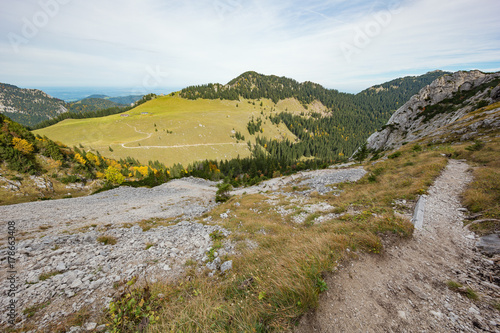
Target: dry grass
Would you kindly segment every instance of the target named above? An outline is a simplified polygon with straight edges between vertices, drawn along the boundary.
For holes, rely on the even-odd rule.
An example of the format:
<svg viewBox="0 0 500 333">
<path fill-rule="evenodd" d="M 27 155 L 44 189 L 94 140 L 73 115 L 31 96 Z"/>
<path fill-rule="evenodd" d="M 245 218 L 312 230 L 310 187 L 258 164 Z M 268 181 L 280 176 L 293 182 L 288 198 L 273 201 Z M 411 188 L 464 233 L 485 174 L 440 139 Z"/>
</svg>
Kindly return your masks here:
<svg viewBox="0 0 500 333">
<path fill-rule="evenodd" d="M 97 241 L 100 242 L 105 245 L 114 245 L 117 243 L 117 239 L 115 237 L 111 236 L 104 235 L 97 238 Z"/>
<path fill-rule="evenodd" d="M 176 217 L 172 217 L 172 218 L 163 219 L 157 218 L 153 218 L 145 220 L 140 221 L 138 224 L 142 229 L 144 232 L 156 227 L 163 226 L 169 226 L 175 224 Z M 129 224 L 131 228 L 131 226 L 133 225 Z"/>
<path fill-rule="evenodd" d="M 282 216 L 275 210 L 276 204 L 269 203 L 264 195 L 257 194 L 234 197 L 211 212 L 212 220 L 233 232 L 228 238 L 236 244 L 242 255 L 232 257 L 234 269 L 224 275 L 208 277 L 207 272 L 197 273 L 193 266 L 188 269 L 189 280 L 167 285 L 154 285 L 155 292 L 166 295 L 158 324 L 149 328 L 149 332 L 255 332 L 289 330 L 300 316 L 317 305 L 320 292 L 325 290 L 322 274 L 335 269 L 340 261 L 346 259 L 355 251 L 379 253 L 383 250 L 380 234 L 393 233 L 403 238 L 412 236 L 413 227 L 407 220 L 395 215 L 391 207 L 395 199 L 415 200 L 419 194 L 424 193 L 446 164 L 446 158 L 440 156 L 444 148 L 435 148 L 417 152 L 408 147 L 401 150 L 401 155 L 396 158 L 368 166 L 369 174 L 357 183 L 342 184 L 338 187 L 344 191 L 340 196 L 328 195 L 321 197 L 339 212 L 356 211 L 361 213 L 351 215 L 347 214 L 335 219 L 313 224 L 315 218 L 330 212 L 309 214 L 308 223 L 299 224 L 292 222 L 289 216 Z M 286 196 L 276 199 L 280 206 L 288 208 L 295 206 Z M 218 215 L 230 209 L 230 218 L 221 220 Z M 246 239 L 258 244 L 258 248 L 247 248 Z"/>
<path fill-rule="evenodd" d="M 488 221 L 472 225 L 470 229 L 480 234 L 488 234 L 500 230 L 500 222 L 495 220 L 500 220 L 500 139 L 497 137 L 490 141 L 484 142 L 484 146 L 475 151 L 470 149 L 476 144 L 468 143 L 456 147 L 455 155 L 459 158 L 464 158 L 471 162 L 473 169 L 473 175 L 474 179 L 463 194 L 463 204 L 479 219 Z"/>
</svg>

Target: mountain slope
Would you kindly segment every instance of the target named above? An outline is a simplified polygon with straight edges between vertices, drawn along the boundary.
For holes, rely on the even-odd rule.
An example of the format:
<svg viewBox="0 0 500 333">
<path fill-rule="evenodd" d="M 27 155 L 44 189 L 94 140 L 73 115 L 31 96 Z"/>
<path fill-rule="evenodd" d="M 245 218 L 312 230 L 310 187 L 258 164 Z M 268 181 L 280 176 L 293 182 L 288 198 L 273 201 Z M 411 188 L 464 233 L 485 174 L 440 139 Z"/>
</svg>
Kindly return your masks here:
<svg viewBox="0 0 500 333">
<path fill-rule="evenodd" d="M 116 97 L 111 97 L 104 95 L 93 95 L 75 102 L 67 103 L 62 100 L 52 97 L 40 90 L 34 89 L 25 89 L 17 87 L 13 85 L 0 83 L 0 112 L 13 120 L 18 122 L 23 125 L 33 127 L 41 122 L 53 119 L 60 115 L 68 112 L 75 113 L 86 113 L 99 111 L 112 108 L 121 108 L 129 106 L 142 98 L 140 95 L 135 95 Z"/>
<path fill-rule="evenodd" d="M 423 87 L 446 73 L 441 71 L 434 71 L 420 76 L 400 78 L 365 90 L 357 94 L 342 93 L 334 89 L 327 89 L 316 83 L 308 81 L 301 83 L 289 78 L 272 75 L 265 75 L 250 71 L 242 74 L 225 85 L 219 83 L 187 87 L 181 91 L 181 96 L 190 99 L 200 98 L 237 100 L 241 97 L 249 99 L 269 98 L 275 103 L 288 98 L 295 98 L 305 105 L 317 100 L 332 111 L 351 112 L 360 106 L 366 111 L 375 107 L 379 113 L 383 110 L 393 110 L 397 105 L 405 102 Z"/>
<path fill-rule="evenodd" d="M 44 135 L 70 145 L 81 145 L 96 149 L 106 156 L 113 158 L 123 158 L 131 156 L 146 164 L 149 160 L 157 160 L 168 165 L 179 163 L 186 165 L 197 160 L 212 159 L 222 160 L 249 156 L 250 152 L 247 142 L 255 144 L 256 134 L 250 135 L 247 126 L 251 119 L 262 117 L 261 112 L 270 112 L 272 102 L 264 101 L 262 107 L 250 101 L 202 100 L 193 101 L 170 95 L 156 98 L 124 113 L 101 118 L 83 119 L 69 119 L 52 126 L 35 131 L 36 134 Z M 295 137 L 283 124 L 275 125 L 266 119 L 262 124 L 262 132 L 257 133 L 271 139 L 287 139 L 294 141 Z"/>
<path fill-rule="evenodd" d="M 4 115 L 0 114 L 0 205 L 43 199 L 50 199 L 71 196 L 87 195 L 98 189 L 106 182 L 110 184 L 120 184 L 124 181 L 142 181 L 144 185 L 150 186 L 165 182 L 170 176 L 170 171 L 158 163 L 147 165 L 142 165 L 138 162 L 130 158 L 118 161 L 104 157 L 97 151 L 84 150 L 76 147 L 71 148 L 44 136 L 35 135 L 22 125 L 13 121 Z"/>
<path fill-rule="evenodd" d="M 22 89 L 12 85 L 0 83 L 0 113 L 2 113 L 14 120 L 25 125 L 34 125 L 39 122 L 52 118 L 60 114 L 68 111 L 63 100 L 54 98 L 39 90 L 33 89 Z"/>
<path fill-rule="evenodd" d="M 315 159 L 321 163 L 329 163 L 350 154 L 375 130 L 385 123 L 395 108 L 406 101 L 406 96 L 444 73 L 435 72 L 416 77 L 410 77 L 394 80 L 389 85 L 390 89 L 369 91 L 354 95 L 326 89 L 312 82 L 299 83 L 292 79 L 247 72 L 230 81 L 227 85 L 213 84 L 185 88 L 178 95 L 161 97 L 143 105 L 124 115 L 98 120 L 68 121 L 37 132 L 72 145 L 82 144 L 99 150 L 110 157 L 121 158 L 129 155 L 144 162 L 157 159 L 166 164 L 180 163 L 185 164 L 204 159 L 222 160 L 249 156 L 256 146 L 282 165 L 302 159 Z M 204 127 L 209 119 L 217 120 L 218 129 Z M 246 144 L 250 140 L 252 147 Z"/>
<path fill-rule="evenodd" d="M 488 74 L 476 71 L 458 72 L 451 75 L 446 75 L 437 79 L 429 85 L 423 88 L 397 111 L 379 131 L 370 136 L 367 142 L 367 149 L 378 150 L 388 149 L 399 146 L 405 142 L 413 141 L 431 135 L 438 135 L 440 129 L 452 124 L 479 108 L 488 106 L 500 101 L 500 72 Z M 481 123 L 477 121 L 465 128 L 461 128 L 462 138 L 466 140 L 474 135 L 464 133 L 477 130 L 478 128 L 491 129 L 500 127 L 499 108 L 493 108 Z"/>
</svg>

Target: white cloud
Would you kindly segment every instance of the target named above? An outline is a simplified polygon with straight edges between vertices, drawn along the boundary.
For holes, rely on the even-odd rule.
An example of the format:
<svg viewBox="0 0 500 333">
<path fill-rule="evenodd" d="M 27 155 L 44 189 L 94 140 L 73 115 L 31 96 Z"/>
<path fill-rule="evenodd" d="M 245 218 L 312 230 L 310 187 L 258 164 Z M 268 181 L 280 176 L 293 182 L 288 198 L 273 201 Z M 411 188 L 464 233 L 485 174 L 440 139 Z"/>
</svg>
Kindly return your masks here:
<svg viewBox="0 0 500 333">
<path fill-rule="evenodd" d="M 444 0 L 437 3 L 432 0 L 415 0 L 402 3 L 399 12 L 392 12 L 388 20 L 377 22 L 395 1 L 350 1 L 274 2 L 259 0 L 241 0 L 141 1 L 125 0 L 118 2 L 109 0 L 65 1 L 43 27 L 15 52 L 7 39 L 9 31 L 22 36 L 23 25 L 43 10 L 38 1 L 14 2 L 0 0 L 0 81 L 26 86 L 88 85 L 141 87 L 151 68 L 169 73 L 158 84 L 167 87 L 174 87 L 211 82 L 226 82 L 247 70 L 292 77 L 300 81 L 311 80 L 330 88 L 354 91 L 407 73 L 419 73 L 439 68 L 500 68 L 500 23 L 496 15 L 500 10 L 500 2 L 493 0 Z M 355 43 L 360 30 L 372 35 L 365 46 Z M 340 45 L 352 45 L 355 52 L 348 63 Z M 40 0 L 46 3 L 64 0 Z"/>
</svg>

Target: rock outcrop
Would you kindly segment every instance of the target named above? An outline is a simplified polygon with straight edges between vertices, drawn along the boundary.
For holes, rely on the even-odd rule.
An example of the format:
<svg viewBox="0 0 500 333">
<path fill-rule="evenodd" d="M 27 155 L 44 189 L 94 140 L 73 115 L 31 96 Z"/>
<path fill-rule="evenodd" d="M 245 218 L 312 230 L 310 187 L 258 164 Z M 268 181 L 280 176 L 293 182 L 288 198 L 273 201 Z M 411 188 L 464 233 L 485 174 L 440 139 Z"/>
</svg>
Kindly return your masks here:
<svg viewBox="0 0 500 333">
<path fill-rule="evenodd" d="M 492 73 L 484 73 L 477 70 L 465 72 L 460 71 L 450 75 L 445 75 L 437 79 L 429 85 L 423 88 L 406 103 L 396 111 L 384 127 L 370 136 L 367 142 L 367 148 L 373 150 L 384 150 L 399 147 L 405 142 L 410 142 L 434 134 L 439 129 L 455 122 L 474 110 L 500 101 L 500 72 Z M 497 113 L 482 126 L 496 127 L 500 126 L 500 118 Z"/>
</svg>

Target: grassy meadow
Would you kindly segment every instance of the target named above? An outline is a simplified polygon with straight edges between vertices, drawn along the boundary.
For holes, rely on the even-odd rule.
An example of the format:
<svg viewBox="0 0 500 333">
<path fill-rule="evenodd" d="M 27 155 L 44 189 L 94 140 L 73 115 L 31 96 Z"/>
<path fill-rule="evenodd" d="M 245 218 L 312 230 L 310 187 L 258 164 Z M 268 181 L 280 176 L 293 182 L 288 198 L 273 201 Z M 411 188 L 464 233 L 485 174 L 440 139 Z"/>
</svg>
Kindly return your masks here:
<svg viewBox="0 0 500 333">
<path fill-rule="evenodd" d="M 196 160 L 213 159 L 222 160 L 250 156 L 250 151 L 247 142 L 255 143 L 255 135 L 250 135 L 247 129 L 247 123 L 252 119 L 262 118 L 263 133 L 257 134 L 270 138 L 295 140 L 295 136 L 282 124 L 275 126 L 265 117 L 272 113 L 287 111 L 296 113 L 307 112 L 298 101 L 290 99 L 275 104 L 268 100 L 257 101 L 251 100 L 234 101 L 220 100 L 189 100 L 169 95 L 156 98 L 127 112 L 100 118 L 80 119 L 68 119 L 49 127 L 34 131 L 35 134 L 45 135 L 50 138 L 70 146 L 83 146 L 87 149 L 97 150 L 105 157 L 118 159 L 130 156 L 136 158 L 142 163 L 146 163 L 150 160 L 157 160 L 169 166 L 179 162 L 185 165 Z M 322 111 L 321 105 L 311 105 L 310 111 Z M 246 140 L 236 140 L 235 132 L 241 133 Z"/>
</svg>

